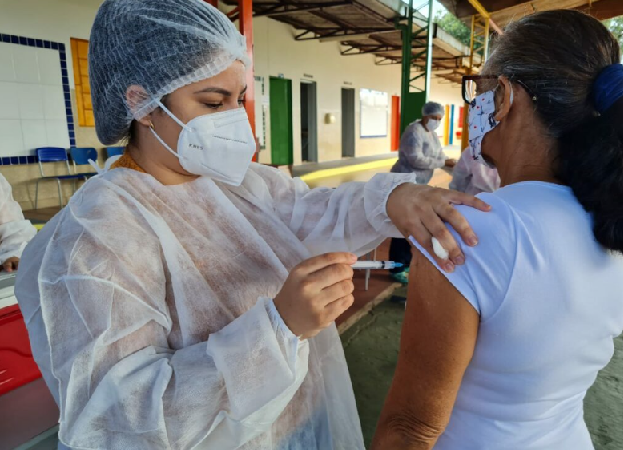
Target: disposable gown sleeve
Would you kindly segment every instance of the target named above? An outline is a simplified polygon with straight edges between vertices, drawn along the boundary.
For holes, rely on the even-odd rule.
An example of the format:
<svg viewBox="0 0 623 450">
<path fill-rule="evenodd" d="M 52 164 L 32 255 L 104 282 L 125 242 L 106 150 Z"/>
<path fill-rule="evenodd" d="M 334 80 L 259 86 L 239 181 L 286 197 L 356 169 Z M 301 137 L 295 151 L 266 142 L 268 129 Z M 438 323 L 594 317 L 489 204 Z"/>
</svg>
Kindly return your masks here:
<svg viewBox="0 0 623 450">
<path fill-rule="evenodd" d="M 10 258 L 15 257 L 20 258 L 24 249 L 29 241 L 35 236 L 36 230 L 29 221 L 24 218 L 22 210 L 19 204 L 13 199 L 11 187 L 7 180 L 0 173 L 0 264 Z"/>
<path fill-rule="evenodd" d="M 416 170 L 425 170 L 441 168 L 445 165 L 445 154 L 441 148 L 435 149 L 439 151 L 428 155 L 424 153 L 424 141 L 430 138 L 424 134 L 427 133 L 420 127 L 416 127 L 412 132 L 403 134 L 400 150 L 406 158 L 409 165 Z"/>
<path fill-rule="evenodd" d="M 147 233 L 141 242 L 128 242 L 123 233 L 104 234 L 97 221 L 97 207 L 92 215 L 80 220 L 85 226 L 77 226 L 74 219 L 58 225 L 59 235 L 46 250 L 37 276 L 25 276 L 18 280 L 18 297 L 24 312 L 37 361 L 43 367 L 48 366 L 59 391 L 60 421 L 59 440 L 72 449 L 143 449 L 154 448 L 189 449 L 194 448 L 235 449 L 268 430 L 290 401 L 307 374 L 310 344 L 298 340 L 285 326 L 270 299 L 260 298 L 254 306 L 203 342 L 173 349 L 167 340 L 174 326 L 170 304 L 165 301 L 165 271 L 158 238 Z"/>
<path fill-rule="evenodd" d="M 473 175 L 472 174 L 469 167 L 467 158 L 471 157 L 465 152 L 463 154 L 453 169 L 453 177 L 449 187 L 454 190 L 461 192 L 466 192 Z"/>
<path fill-rule="evenodd" d="M 415 174 L 376 174 L 369 182 L 347 182 L 335 189 L 327 188 L 310 189 L 306 183 L 297 177 L 293 179 L 272 168 L 256 165 L 254 170 L 262 176 L 268 188 L 268 194 L 275 210 L 280 218 L 297 236 L 313 255 L 331 252 L 346 251 L 361 255 L 368 253 L 375 248 L 387 237 L 403 237 L 387 215 L 386 207 L 388 198 L 395 188 L 404 183 L 416 183 Z"/>
</svg>

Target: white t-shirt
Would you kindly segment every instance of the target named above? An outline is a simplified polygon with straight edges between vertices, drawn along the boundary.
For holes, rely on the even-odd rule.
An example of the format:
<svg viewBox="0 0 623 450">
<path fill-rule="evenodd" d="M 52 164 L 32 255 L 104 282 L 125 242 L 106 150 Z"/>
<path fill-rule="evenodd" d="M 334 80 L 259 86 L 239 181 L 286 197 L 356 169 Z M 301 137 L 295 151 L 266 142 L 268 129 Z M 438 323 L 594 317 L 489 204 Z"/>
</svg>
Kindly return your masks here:
<svg viewBox="0 0 623 450">
<path fill-rule="evenodd" d="M 585 212 L 568 187 L 540 182 L 522 182 L 500 189 L 496 193 L 478 195 L 492 206 L 492 212 L 484 213 L 465 207 L 458 207 L 479 237 L 479 245 L 474 249 L 462 244 L 467 263 L 445 276 L 478 312 L 481 319 L 474 356 L 464 376 L 449 425 L 433 449 L 440 450 L 583 450 L 594 449 L 583 419 L 583 398 L 599 372 L 611 359 L 614 349 L 613 339 L 623 331 L 623 257 L 604 251 L 594 239 L 590 215 Z"/>
</svg>

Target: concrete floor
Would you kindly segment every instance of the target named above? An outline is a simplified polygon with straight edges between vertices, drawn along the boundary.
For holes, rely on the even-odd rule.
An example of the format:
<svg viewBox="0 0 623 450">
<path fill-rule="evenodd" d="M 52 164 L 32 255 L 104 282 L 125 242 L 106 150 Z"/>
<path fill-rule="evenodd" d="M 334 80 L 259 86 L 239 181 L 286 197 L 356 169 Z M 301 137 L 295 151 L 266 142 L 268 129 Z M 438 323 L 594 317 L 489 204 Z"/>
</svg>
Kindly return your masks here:
<svg viewBox="0 0 623 450">
<path fill-rule="evenodd" d="M 366 445 L 370 444 L 385 398 L 390 386 L 397 361 L 404 308 L 403 304 L 397 301 L 405 299 L 407 289 L 403 287 L 397 290 L 341 336 L 344 347 L 355 394 Z M 623 335 L 615 340 L 615 353 L 609 365 L 601 371 L 594 385 L 589 391 L 585 400 L 585 418 L 596 450 L 623 450 Z"/>
<path fill-rule="evenodd" d="M 311 188 L 320 187 L 329 187 L 334 188 L 346 182 L 355 181 L 367 181 L 373 177 L 377 173 L 388 173 L 396 160 L 395 158 L 385 160 L 385 164 L 381 166 L 366 170 L 358 170 L 355 172 L 351 172 L 340 174 L 334 174 L 332 170 L 318 172 L 313 174 L 313 178 L 309 179 L 305 174 L 302 178 Z M 429 184 L 432 186 L 447 188 L 451 180 L 451 171 L 444 169 L 437 169 L 434 174 Z M 460 156 L 460 149 L 457 147 L 447 147 L 444 151 L 448 157 L 458 159 Z M 329 176 L 320 176 L 325 172 Z M 365 164 L 360 166 L 365 167 Z"/>
</svg>

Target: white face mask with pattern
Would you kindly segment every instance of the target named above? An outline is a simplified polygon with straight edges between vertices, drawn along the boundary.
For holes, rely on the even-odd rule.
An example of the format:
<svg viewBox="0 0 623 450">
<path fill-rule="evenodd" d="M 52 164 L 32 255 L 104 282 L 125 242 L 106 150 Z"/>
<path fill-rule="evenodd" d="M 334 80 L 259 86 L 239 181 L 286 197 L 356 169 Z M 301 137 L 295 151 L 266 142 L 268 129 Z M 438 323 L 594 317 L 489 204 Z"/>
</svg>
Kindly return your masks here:
<svg viewBox="0 0 623 450">
<path fill-rule="evenodd" d="M 473 159 L 490 168 L 496 168 L 485 160 L 482 155 L 482 142 L 486 134 L 496 127 L 501 122 L 495 119 L 495 89 L 478 95 L 472 101 L 469 106 L 468 120 L 469 124 L 469 139 L 470 149 Z M 511 85 L 510 100 L 510 106 L 513 102 L 513 91 Z"/>
<path fill-rule="evenodd" d="M 251 163 L 256 150 L 256 142 L 245 109 L 241 108 L 199 116 L 184 124 L 165 107 L 162 103 L 158 102 L 159 106 L 175 121 L 182 127 L 177 146 L 177 153 L 170 148 L 158 135 L 152 127 L 151 131 L 161 144 L 179 159 L 181 166 L 189 173 L 208 177 L 214 180 L 238 187 L 242 182 Z"/>
</svg>

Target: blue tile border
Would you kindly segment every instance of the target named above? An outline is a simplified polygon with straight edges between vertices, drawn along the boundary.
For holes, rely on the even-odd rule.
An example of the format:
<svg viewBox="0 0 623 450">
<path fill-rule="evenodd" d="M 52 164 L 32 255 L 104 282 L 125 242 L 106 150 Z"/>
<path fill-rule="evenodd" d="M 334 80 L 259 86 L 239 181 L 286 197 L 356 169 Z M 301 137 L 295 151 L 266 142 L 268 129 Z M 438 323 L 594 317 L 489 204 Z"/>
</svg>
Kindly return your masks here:
<svg viewBox="0 0 623 450">
<path fill-rule="evenodd" d="M 27 46 L 37 48 L 50 49 L 58 51 L 62 80 L 62 84 L 65 103 L 68 133 L 71 148 L 76 146 L 73 112 L 71 108 L 71 101 L 69 79 L 67 67 L 67 57 L 65 44 L 42 39 L 38 39 L 0 33 L 0 42 Z M 36 156 L 15 156 L 11 157 L 0 157 L 0 165 L 33 164 L 37 163 Z"/>
<path fill-rule="evenodd" d="M 30 156 L 22 156 L 4 157 L 0 157 L 0 166 L 20 165 L 31 164 L 38 164 L 38 159 L 36 155 L 32 155 Z"/>
</svg>

